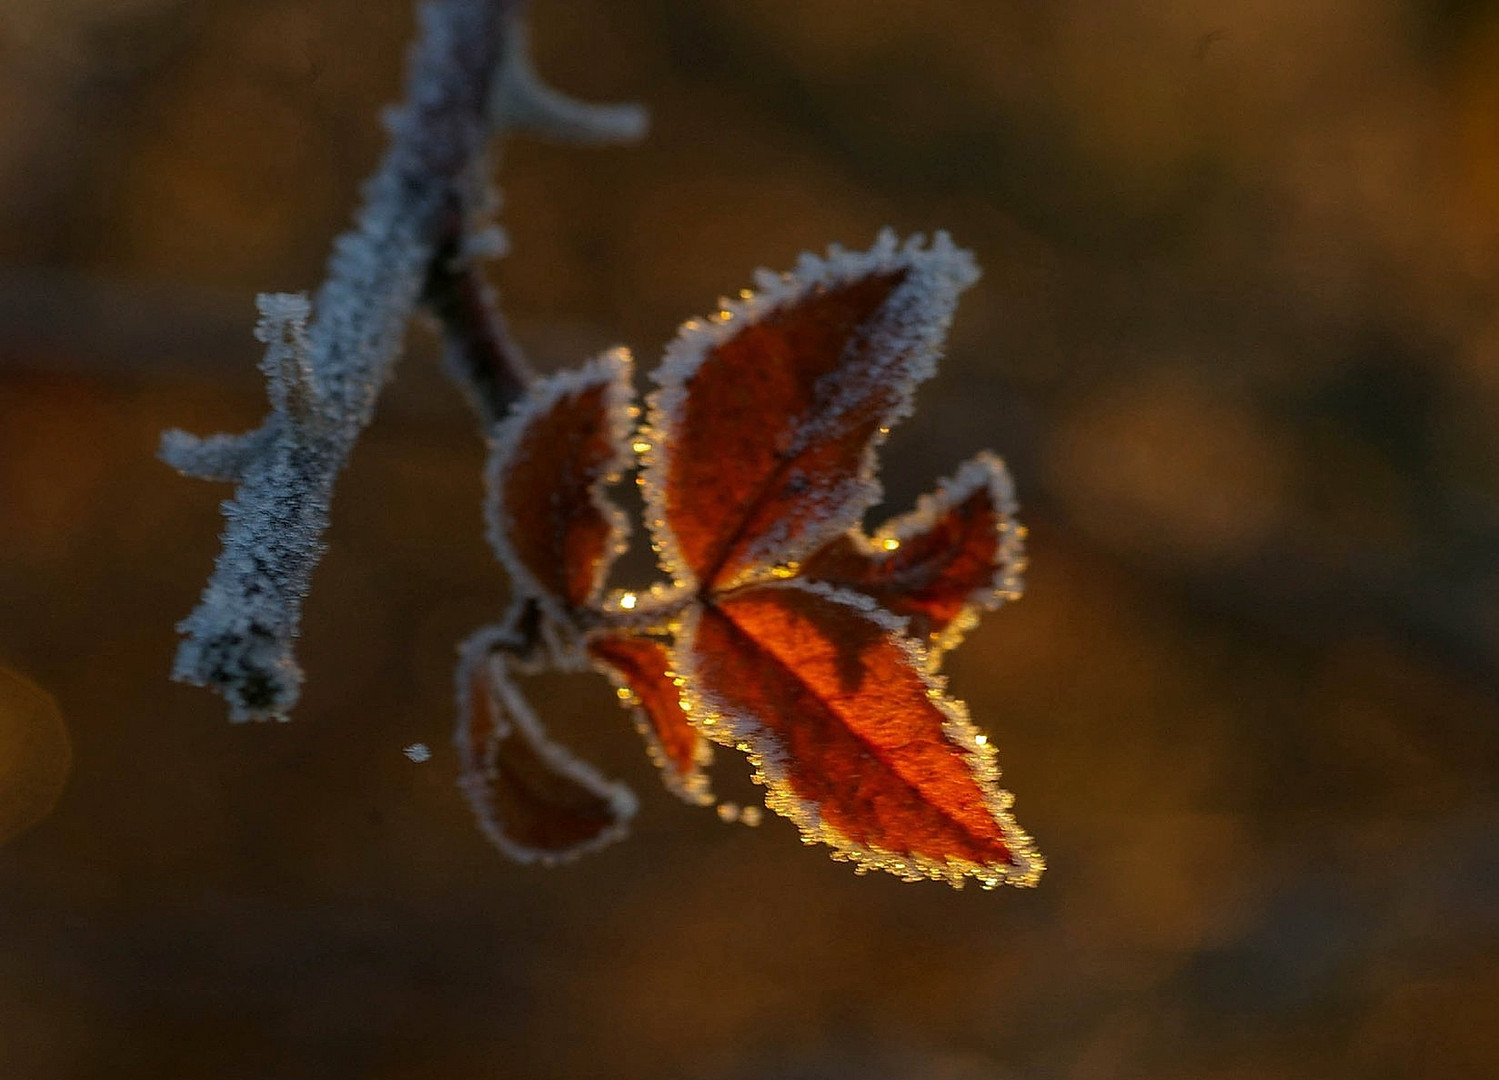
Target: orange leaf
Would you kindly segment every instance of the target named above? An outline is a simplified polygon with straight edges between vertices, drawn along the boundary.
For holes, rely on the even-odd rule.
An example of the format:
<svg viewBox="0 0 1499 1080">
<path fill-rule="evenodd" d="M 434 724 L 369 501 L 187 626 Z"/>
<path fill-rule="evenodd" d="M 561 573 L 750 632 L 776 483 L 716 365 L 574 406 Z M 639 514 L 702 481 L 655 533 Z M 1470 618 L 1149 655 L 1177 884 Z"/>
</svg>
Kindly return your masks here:
<svg viewBox="0 0 1499 1080">
<path fill-rule="evenodd" d="M 635 796 L 625 787 L 607 780 L 550 739 L 507 674 L 505 656 L 492 650 L 493 631 L 482 631 L 467 643 L 458 672 L 459 720 L 454 739 L 460 761 L 460 785 L 475 812 L 482 830 L 503 853 L 517 861 L 549 864 L 570 859 L 622 838 L 636 809 Z"/>
<path fill-rule="evenodd" d="M 661 770 L 668 789 L 690 803 L 707 806 L 714 799 L 704 769 L 711 761 L 711 744 L 697 732 L 680 706 L 681 691 L 674 679 L 666 646 L 656 639 L 619 633 L 600 633 L 590 637 L 586 644 L 589 656 L 616 687 L 622 700 L 634 707 L 635 723 L 645 740 L 652 758 Z"/>
<path fill-rule="evenodd" d="M 940 233 L 929 250 L 914 242 L 900 248 L 888 232 L 866 253 L 831 252 L 827 260 L 805 257 L 794 276 L 759 275 L 761 294 L 726 304 L 715 319 L 687 322 L 654 376 L 661 389 L 650 396 L 644 479 L 649 524 L 666 569 L 675 580 L 721 590 L 768 576 L 855 525 L 881 492 L 874 474 L 874 448 L 897 420 L 909 412 L 915 385 L 930 376 L 959 292 L 978 276 L 971 259 Z"/>
<path fill-rule="evenodd" d="M 887 870 L 909 880 L 927 876 L 957 885 L 970 875 L 987 887 L 1001 883 L 1034 884 L 1044 865 L 1008 812 L 1013 799 L 998 787 L 992 747 L 970 722 L 963 704 L 944 696 L 941 678 L 928 674 L 921 646 L 899 632 L 900 622 L 860 595 L 819 585 L 792 582 L 747 588 L 716 599 L 687 614 L 673 656 L 673 667 L 686 673 L 689 710 L 699 728 L 717 740 L 746 751 L 768 791 L 766 806 L 796 822 L 806 840 L 828 843 L 861 867 Z"/>
<path fill-rule="evenodd" d="M 1023 566 L 1023 530 L 1014 522 L 1015 503 L 1011 481 L 1002 461 L 985 452 L 966 463 L 933 494 L 921 497 L 915 510 L 885 524 L 870 538 L 852 530 L 804 560 L 800 576 L 865 593 L 892 613 L 909 618 L 907 634 L 926 641 L 935 658 L 955 645 L 980 614 L 1020 595 Z"/>
<path fill-rule="evenodd" d="M 493 433 L 486 508 L 490 540 L 520 594 L 538 597 L 548 607 L 578 608 L 596 600 L 611 562 L 623 549 L 629 526 L 626 517 L 605 498 L 604 488 L 632 463 L 628 438 L 632 425 L 630 358 L 625 350 L 615 350 L 578 369 L 538 381 Z"/>
</svg>

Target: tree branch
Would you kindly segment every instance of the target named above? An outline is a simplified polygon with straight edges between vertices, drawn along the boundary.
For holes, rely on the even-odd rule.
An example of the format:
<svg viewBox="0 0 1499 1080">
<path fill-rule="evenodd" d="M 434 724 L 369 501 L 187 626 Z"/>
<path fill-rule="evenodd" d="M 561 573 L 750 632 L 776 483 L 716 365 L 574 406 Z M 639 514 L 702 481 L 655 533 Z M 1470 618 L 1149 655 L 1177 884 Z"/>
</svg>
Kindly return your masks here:
<svg viewBox="0 0 1499 1080">
<path fill-rule="evenodd" d="M 392 370 L 410 316 L 425 295 L 444 323 L 454 365 L 488 419 L 501 412 L 528 377 L 472 260 L 485 247 L 482 220 L 495 201 L 487 186 L 490 136 L 504 130 L 546 130 L 547 113 L 536 104 L 567 100 L 533 82 L 517 17 L 520 0 L 432 0 L 419 10 L 420 34 L 409 61 L 406 100 L 387 117 L 390 147 L 367 184 L 355 227 L 335 242 L 325 280 L 311 305 L 301 296 L 262 296 L 257 336 L 268 345 L 263 363 L 273 408 L 259 429 L 243 435 L 197 439 L 180 431 L 165 433 L 161 457 L 187 474 L 239 481 L 225 508 L 224 544 L 198 608 L 178 626 L 184 635 L 172 674 L 181 681 L 213 687 L 227 698 L 233 720 L 286 718 L 304 678 L 292 651 L 311 574 L 323 550 L 332 489 Z M 627 107 L 588 107 L 570 103 L 556 134 L 575 141 L 591 121 L 597 141 L 617 140 L 640 132 L 643 114 Z"/>
</svg>

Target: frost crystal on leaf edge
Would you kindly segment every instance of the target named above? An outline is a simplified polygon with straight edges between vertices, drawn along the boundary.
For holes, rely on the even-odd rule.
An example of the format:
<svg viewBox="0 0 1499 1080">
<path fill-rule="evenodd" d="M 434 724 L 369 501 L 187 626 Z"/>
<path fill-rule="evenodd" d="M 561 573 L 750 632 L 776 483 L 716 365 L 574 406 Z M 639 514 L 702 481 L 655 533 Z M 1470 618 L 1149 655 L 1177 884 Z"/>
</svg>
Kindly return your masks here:
<svg viewBox="0 0 1499 1080">
<path fill-rule="evenodd" d="M 630 519 L 608 498 L 607 491 L 634 462 L 629 440 L 638 413 L 633 403 L 632 358 L 628 349 L 616 348 L 603 353 L 580 368 L 567 369 L 533 382 L 525 396 L 514 403 L 508 416 L 493 427 L 490 437 L 490 454 L 485 474 L 485 515 L 487 539 L 510 577 L 515 594 L 535 599 L 557 627 L 569 624 L 563 600 L 541 585 L 511 544 L 512 523 L 506 511 L 503 486 L 531 423 L 564 400 L 600 385 L 605 388 L 605 418 L 614 455 L 599 478 L 589 488 L 590 503 L 609 524 L 610 538 L 597 568 L 587 603 L 597 605 L 612 562 L 626 550 L 631 528 Z"/>
<path fill-rule="evenodd" d="M 1025 530 L 1016 519 L 1018 508 L 1012 479 L 1002 459 L 986 449 L 962 464 L 951 477 L 940 479 L 934 491 L 920 496 L 913 510 L 886 521 L 867 537 L 861 529 L 851 529 L 847 535 L 859 552 L 876 560 L 891 553 L 884 541 L 901 544 L 928 531 L 934 523 L 981 488 L 987 488 L 999 516 L 999 540 L 990 583 L 970 593 L 962 611 L 932 640 L 924 644 L 933 671 L 940 667 L 944 655 L 959 645 L 966 633 L 978 624 L 981 615 L 1021 598 L 1024 588 L 1023 575 L 1027 565 L 1024 550 Z"/>
<path fill-rule="evenodd" d="M 609 780 L 590 764 L 579 759 L 551 738 L 505 670 L 505 656 L 494 648 L 505 640 L 503 631 L 487 628 L 472 635 L 461 648 L 461 658 L 455 673 L 459 721 L 453 735 L 461 770 L 458 783 L 487 838 L 506 856 L 522 864 L 557 865 L 608 846 L 628 835 L 630 823 L 639 808 L 635 794 L 624 784 Z M 615 817 L 614 824 L 583 843 L 558 851 L 540 851 L 518 843 L 505 834 L 503 823 L 495 819 L 488 806 L 486 787 L 495 771 L 495 746 L 504 733 L 498 727 L 505 722 L 516 725 L 548 766 L 606 801 Z M 471 676 L 478 665 L 485 665 L 485 684 L 498 706 L 494 711 L 497 731 L 488 741 L 482 759 L 473 756 Z"/>
<path fill-rule="evenodd" d="M 613 687 L 620 702 L 630 710 L 632 722 L 645 743 L 649 759 L 657 768 L 668 791 L 690 806 L 713 806 L 717 802 L 706 770 L 715 764 L 711 741 L 700 734 L 694 750 L 692 770 L 685 776 L 680 773 L 667 751 L 641 697 L 625 676 L 613 664 L 590 651 L 592 665 Z M 667 651 L 669 664 L 671 648 L 662 641 L 661 646 Z M 675 676 L 675 671 L 668 666 L 667 677 Z"/>
<path fill-rule="evenodd" d="M 931 879 L 959 888 L 971 876 L 985 889 L 1002 884 L 1033 886 L 1046 868 L 1044 859 L 1012 815 L 1013 795 L 998 785 L 1001 774 L 992 742 L 973 724 L 965 703 L 946 694 L 946 677 L 936 674 L 923 646 L 905 633 L 907 621 L 888 612 L 867 596 L 816 582 L 792 580 L 755 585 L 756 589 L 801 590 L 862 613 L 882 629 L 927 690 L 927 698 L 943 714 L 943 735 L 962 751 L 973 780 L 984 793 L 985 807 L 998 824 L 1015 865 L 984 865 L 957 858 L 946 861 L 879 850 L 855 842 L 822 819 L 817 804 L 804 800 L 791 789 L 785 750 L 757 717 L 737 710 L 703 690 L 693 657 L 693 642 L 701 609 L 689 607 L 678 624 L 671 660 L 673 669 L 685 678 L 683 693 L 688 713 L 699 730 L 719 744 L 745 753 L 752 767 L 754 782 L 766 786 L 765 807 L 795 823 L 806 844 L 822 843 L 833 848 L 833 859 L 852 862 L 859 871 L 882 870 L 908 881 Z"/>
</svg>

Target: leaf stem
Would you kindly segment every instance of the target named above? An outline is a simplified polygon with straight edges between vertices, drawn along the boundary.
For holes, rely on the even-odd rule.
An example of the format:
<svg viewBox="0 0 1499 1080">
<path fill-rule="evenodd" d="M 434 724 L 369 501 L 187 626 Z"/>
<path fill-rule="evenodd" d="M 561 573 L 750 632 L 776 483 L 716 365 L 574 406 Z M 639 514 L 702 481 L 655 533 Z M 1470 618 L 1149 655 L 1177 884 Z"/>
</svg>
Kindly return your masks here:
<svg viewBox="0 0 1499 1080">
<path fill-rule="evenodd" d="M 485 430 L 502 419 L 530 382 L 533 375 L 518 344 L 513 338 L 479 263 L 461 250 L 464 235 L 461 225 L 461 212 L 453 211 L 453 223 L 436 252 L 423 292 L 423 301 L 440 323 L 444 344 L 444 358 L 450 374 L 465 388 Z"/>
</svg>

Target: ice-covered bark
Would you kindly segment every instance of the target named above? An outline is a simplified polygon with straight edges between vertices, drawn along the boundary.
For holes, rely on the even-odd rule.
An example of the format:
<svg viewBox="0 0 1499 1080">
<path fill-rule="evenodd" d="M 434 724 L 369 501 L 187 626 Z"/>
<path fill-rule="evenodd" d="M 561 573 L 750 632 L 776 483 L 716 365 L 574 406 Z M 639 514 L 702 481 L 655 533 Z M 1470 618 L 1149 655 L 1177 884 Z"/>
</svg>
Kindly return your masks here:
<svg viewBox="0 0 1499 1080">
<path fill-rule="evenodd" d="M 326 277 L 311 303 L 296 297 L 262 297 L 259 335 L 268 345 L 265 364 L 273 409 L 259 428 L 246 435 L 199 438 L 168 431 L 160 450 L 167 462 L 192 475 L 237 481 L 238 489 L 225 504 L 223 548 L 198 608 L 184 621 L 174 677 L 222 692 L 235 720 L 284 718 L 299 695 L 302 675 L 293 652 L 304 597 L 321 551 L 333 485 L 390 374 L 411 314 L 425 296 L 448 325 L 449 353 L 464 357 L 450 366 L 471 384 L 482 414 L 492 419 L 524 382 L 524 368 L 501 351 L 503 336 L 487 292 L 465 275 L 468 263 L 487 248 L 484 217 L 495 202 L 487 186 L 491 134 L 507 130 L 550 132 L 574 141 L 610 142 L 640 134 L 644 117 L 637 109 L 582 106 L 538 85 L 525 58 L 517 0 L 432 0 L 420 9 L 420 35 L 409 61 L 406 100 L 387 117 L 391 145 L 366 187 L 354 228 L 335 242 Z"/>
</svg>

